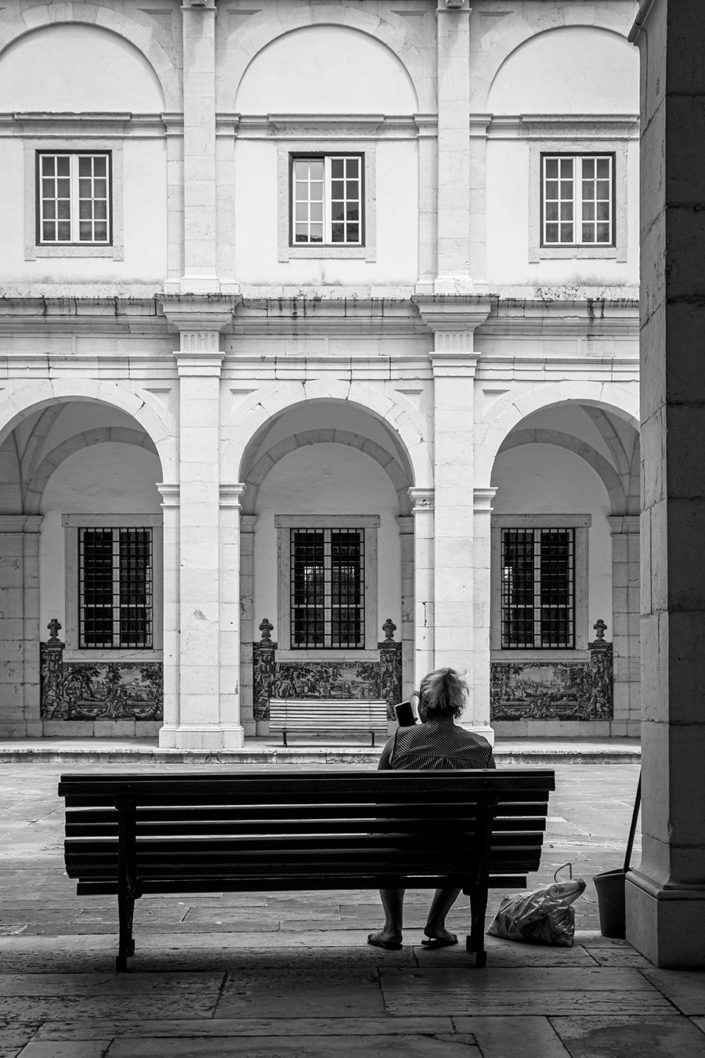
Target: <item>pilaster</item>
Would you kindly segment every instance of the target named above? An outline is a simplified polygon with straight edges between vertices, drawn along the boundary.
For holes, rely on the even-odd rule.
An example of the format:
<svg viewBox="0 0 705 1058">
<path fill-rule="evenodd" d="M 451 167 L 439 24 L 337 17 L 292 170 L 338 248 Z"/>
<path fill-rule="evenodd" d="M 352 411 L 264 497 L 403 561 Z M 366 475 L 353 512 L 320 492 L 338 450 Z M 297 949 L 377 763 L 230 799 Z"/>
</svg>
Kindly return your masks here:
<svg viewBox="0 0 705 1058">
<path fill-rule="evenodd" d="M 161 504 L 163 515 L 163 724 L 159 734 L 160 748 L 175 748 L 180 716 L 179 682 L 180 678 L 180 570 L 179 548 L 180 528 L 180 491 L 178 483 L 158 483 L 157 487 L 162 498 Z"/>
<path fill-rule="evenodd" d="M 413 685 L 417 689 L 423 676 L 434 668 L 434 492 L 433 488 L 412 487 L 408 490 L 413 503 L 412 512 L 414 520 L 414 674 Z"/>
<path fill-rule="evenodd" d="M 220 487 L 220 541 L 219 545 L 220 589 L 219 641 L 220 663 L 220 722 L 225 744 L 229 747 L 244 745 L 244 732 L 240 716 L 240 529 L 241 499 L 246 487 L 244 483 L 222 483 Z"/>
<path fill-rule="evenodd" d="M 437 152 L 438 175 L 437 182 L 437 275 L 434 285 L 434 293 L 463 295 L 472 293 L 473 285 L 470 270 L 470 165 L 469 142 L 470 90 L 470 9 L 466 0 L 441 0 L 437 12 L 438 129 Z"/>
<path fill-rule="evenodd" d="M 217 269 L 216 218 L 216 89 L 215 66 L 215 0 L 184 0 L 182 6 L 184 119 L 183 142 L 184 230 L 184 273 L 181 279 L 181 291 L 202 294 L 220 292 Z"/>
<path fill-rule="evenodd" d="M 491 519 L 492 503 L 497 490 L 492 487 L 473 489 L 473 602 L 472 619 L 473 631 L 472 704 L 472 727 L 494 744 L 494 732 L 490 725 L 490 623 L 491 601 Z"/>
<path fill-rule="evenodd" d="M 639 736 L 641 725 L 640 651 L 640 531 L 638 515 L 616 515 L 608 517 L 611 531 L 612 547 L 612 635 L 614 655 L 614 716 L 612 730 L 615 735 Z"/>
</svg>

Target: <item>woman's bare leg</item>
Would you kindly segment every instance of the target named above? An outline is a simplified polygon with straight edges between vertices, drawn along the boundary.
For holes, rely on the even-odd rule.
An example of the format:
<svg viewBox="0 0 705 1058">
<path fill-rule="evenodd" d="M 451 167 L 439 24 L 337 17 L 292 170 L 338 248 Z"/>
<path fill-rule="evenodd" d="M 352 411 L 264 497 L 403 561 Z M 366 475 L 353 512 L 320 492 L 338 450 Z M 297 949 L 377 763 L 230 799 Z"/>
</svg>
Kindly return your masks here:
<svg viewBox="0 0 705 1058">
<path fill-rule="evenodd" d="M 383 929 L 376 933 L 370 934 L 368 939 L 370 943 L 383 945 L 392 944 L 400 944 L 402 940 L 403 920 L 403 908 L 405 889 L 398 889 L 380 889 L 380 895 L 385 917 Z"/>
<path fill-rule="evenodd" d="M 450 944 L 457 943 L 457 936 L 446 929 L 445 924 L 446 917 L 460 893 L 461 889 L 437 889 L 434 894 L 424 931 L 425 935 L 430 939 Z"/>
</svg>

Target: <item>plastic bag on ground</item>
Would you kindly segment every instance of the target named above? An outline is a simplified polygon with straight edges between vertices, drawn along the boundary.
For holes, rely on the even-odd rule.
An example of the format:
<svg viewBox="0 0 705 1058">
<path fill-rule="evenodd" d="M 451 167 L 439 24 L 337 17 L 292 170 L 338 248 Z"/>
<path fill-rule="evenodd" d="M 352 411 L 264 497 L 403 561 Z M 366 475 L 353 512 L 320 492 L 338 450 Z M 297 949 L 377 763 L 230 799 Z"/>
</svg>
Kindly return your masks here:
<svg viewBox="0 0 705 1058">
<path fill-rule="evenodd" d="M 503 899 L 491 924 L 487 931 L 489 935 L 520 942 L 569 947 L 573 945 L 575 929 L 575 911 L 571 905 L 585 890 L 586 884 L 583 879 L 577 878 L 569 881 L 559 882 L 527 893 L 513 894 Z"/>
</svg>

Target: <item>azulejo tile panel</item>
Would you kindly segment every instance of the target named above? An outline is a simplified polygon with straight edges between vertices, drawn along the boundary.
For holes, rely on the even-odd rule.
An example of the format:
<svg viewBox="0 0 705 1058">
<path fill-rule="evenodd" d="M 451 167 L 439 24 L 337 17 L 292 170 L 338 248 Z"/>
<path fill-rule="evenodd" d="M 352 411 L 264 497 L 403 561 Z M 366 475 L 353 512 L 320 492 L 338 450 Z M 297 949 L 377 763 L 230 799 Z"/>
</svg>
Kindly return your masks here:
<svg viewBox="0 0 705 1058">
<path fill-rule="evenodd" d="M 163 671 L 161 662 L 62 662 L 60 652 L 42 645 L 41 674 L 41 715 L 43 720 L 128 720 L 157 721 L 163 719 Z"/>
<path fill-rule="evenodd" d="M 392 716 L 392 706 L 401 700 L 401 643 L 387 644 L 380 650 L 380 661 L 338 661 L 332 662 L 313 660 L 278 662 L 276 658 L 276 644 L 253 643 L 254 711 L 256 719 L 269 719 L 269 697 L 294 698 L 316 698 L 358 700 L 386 699 Z"/>
<path fill-rule="evenodd" d="M 613 716 L 613 672 L 611 647 L 592 652 L 588 661 L 561 662 L 551 661 L 493 662 L 491 666 L 491 720 L 502 721 L 534 720 L 589 721 L 610 720 Z"/>
</svg>

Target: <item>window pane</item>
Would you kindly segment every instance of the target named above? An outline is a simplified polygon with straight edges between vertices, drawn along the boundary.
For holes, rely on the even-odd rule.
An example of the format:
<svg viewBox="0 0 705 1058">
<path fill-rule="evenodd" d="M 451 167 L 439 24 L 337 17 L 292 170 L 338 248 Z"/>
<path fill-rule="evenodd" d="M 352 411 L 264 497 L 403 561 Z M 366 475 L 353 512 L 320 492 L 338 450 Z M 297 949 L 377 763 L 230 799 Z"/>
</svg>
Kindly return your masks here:
<svg viewBox="0 0 705 1058">
<path fill-rule="evenodd" d="M 545 161 L 545 174 L 547 178 L 557 178 L 558 174 L 558 160 L 554 158 L 547 158 Z"/>
<path fill-rule="evenodd" d="M 610 239 L 609 224 L 599 223 L 597 225 L 597 243 L 609 243 Z"/>
<path fill-rule="evenodd" d="M 344 233 L 345 225 L 339 222 L 332 224 L 332 241 L 335 243 L 340 243 L 344 242 Z"/>
<path fill-rule="evenodd" d="M 333 158 L 331 161 L 331 176 L 334 178 L 341 178 L 344 176 L 345 168 L 345 159 L 341 158 Z"/>
<path fill-rule="evenodd" d="M 546 241 L 549 243 L 558 243 L 558 223 L 548 223 L 546 226 Z"/>
<path fill-rule="evenodd" d="M 59 156 L 56 160 L 56 171 L 59 176 L 68 176 L 70 172 L 70 160 L 69 156 Z"/>
<path fill-rule="evenodd" d="M 356 223 L 349 223 L 347 226 L 347 241 L 354 243 L 359 241 L 359 225 Z"/>
<path fill-rule="evenodd" d="M 333 180 L 331 183 L 331 195 L 332 199 L 344 199 L 344 181 Z"/>
<path fill-rule="evenodd" d="M 596 161 L 597 167 L 597 176 L 603 178 L 609 177 L 610 173 L 610 163 L 611 159 L 607 158 L 601 158 Z"/>
<path fill-rule="evenodd" d="M 71 238 L 70 225 L 69 221 L 60 221 L 57 226 L 57 235 L 58 241 L 66 242 L 70 242 Z"/>
<path fill-rule="evenodd" d="M 562 243 L 569 242 L 573 242 L 573 224 L 560 224 L 560 240 Z"/>
<path fill-rule="evenodd" d="M 107 242 L 108 238 L 107 223 L 103 221 L 99 221 L 94 224 L 94 241 L 99 242 Z"/>
<path fill-rule="evenodd" d="M 41 157 L 41 169 L 42 175 L 49 176 L 53 176 L 55 172 L 55 157 L 52 155 Z"/>
<path fill-rule="evenodd" d="M 52 223 L 44 222 L 42 225 L 42 239 L 45 241 L 54 241 L 56 237 L 55 225 Z"/>
</svg>

